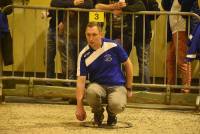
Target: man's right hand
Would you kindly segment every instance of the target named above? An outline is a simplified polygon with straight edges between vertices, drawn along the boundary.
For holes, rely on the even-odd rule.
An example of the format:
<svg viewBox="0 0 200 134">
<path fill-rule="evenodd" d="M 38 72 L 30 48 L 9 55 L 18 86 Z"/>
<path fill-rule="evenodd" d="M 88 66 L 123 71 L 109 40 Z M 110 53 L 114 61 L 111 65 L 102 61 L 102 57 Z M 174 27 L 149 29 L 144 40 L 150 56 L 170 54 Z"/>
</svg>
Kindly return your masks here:
<svg viewBox="0 0 200 134">
<path fill-rule="evenodd" d="M 84 3 L 84 0 L 74 0 L 74 5 L 76 6 Z"/>
<path fill-rule="evenodd" d="M 86 118 L 86 113 L 83 106 L 77 106 L 75 116 L 76 114 L 76 118 L 81 121 L 85 120 Z"/>
</svg>

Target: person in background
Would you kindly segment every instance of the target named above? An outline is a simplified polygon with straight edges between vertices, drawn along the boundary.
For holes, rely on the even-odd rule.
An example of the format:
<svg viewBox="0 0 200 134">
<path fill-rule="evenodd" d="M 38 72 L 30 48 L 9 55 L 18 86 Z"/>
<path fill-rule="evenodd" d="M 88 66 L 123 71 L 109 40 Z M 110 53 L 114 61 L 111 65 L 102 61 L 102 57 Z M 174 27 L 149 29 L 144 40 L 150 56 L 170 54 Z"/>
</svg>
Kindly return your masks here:
<svg viewBox="0 0 200 134">
<path fill-rule="evenodd" d="M 114 0 L 97 0 L 95 7 L 97 9 L 112 11 L 113 15 L 112 18 L 112 22 L 110 20 L 110 16 L 111 15 L 107 14 L 106 23 L 107 21 L 106 29 L 106 33 L 105 37 L 108 38 L 112 38 L 112 39 L 117 41 L 123 45 L 123 47 L 128 54 L 129 56 L 132 49 L 132 15 L 128 14 L 125 14 L 123 20 L 123 26 L 121 16 L 123 12 L 132 12 L 145 11 L 146 9 L 144 3 L 143 4 L 142 0 L 128 0 L 124 1 Z M 109 24 L 112 23 L 112 32 L 111 30 L 110 27 L 111 24 Z M 111 31 L 112 33 L 112 37 L 110 34 Z M 122 33 L 121 29 L 122 27 L 123 31 Z M 123 38 L 120 37 L 124 36 L 123 37 Z"/>
<path fill-rule="evenodd" d="M 124 48 L 128 54 L 129 55 L 130 55 L 132 48 L 132 15 L 130 15 L 124 14 L 123 32 L 122 34 L 121 29 L 121 15 L 123 11 L 133 12 L 142 11 L 161 11 L 158 7 L 158 3 L 154 0 L 125 0 L 124 2 L 116 0 L 108 1 L 102 0 L 98 0 L 96 6 L 94 6 L 98 9 L 113 11 L 113 18 L 112 39 L 114 39 L 121 42 L 122 43 Z M 136 15 L 135 17 L 134 32 L 135 36 L 134 37 L 134 45 L 136 46 L 136 50 L 138 59 L 139 67 L 139 74 L 140 82 L 147 84 L 151 84 L 150 77 L 149 64 L 150 46 L 151 36 L 152 38 L 151 26 L 150 22 L 154 19 L 154 16 L 146 16 L 145 19 L 145 36 L 144 49 L 143 46 L 143 16 L 141 15 Z M 110 39 L 110 26 L 108 23 L 106 31 L 106 37 Z M 121 37 L 123 33 L 123 39 L 121 40 Z M 107 17 L 107 22 L 109 22 L 109 20 Z"/>
<path fill-rule="evenodd" d="M 81 12 L 75 11 L 66 11 L 64 14 L 64 18 L 63 22 L 64 26 L 64 43 L 60 45 L 61 49 L 66 50 L 66 52 L 67 53 L 63 54 L 64 59 L 68 59 L 65 61 L 66 67 L 65 65 L 65 69 L 68 73 L 68 78 L 71 79 L 75 80 L 76 78 L 76 74 L 77 60 L 78 54 L 82 48 L 86 45 L 85 32 L 85 28 L 87 24 L 89 19 L 88 12 L 79 11 Z M 93 8 L 93 1 L 91 0 L 52 0 L 55 1 L 52 5 L 53 6 L 64 8 L 70 8 L 89 9 Z M 78 16 L 80 16 L 79 20 L 78 21 Z M 78 26 L 79 23 L 79 28 Z"/>
<path fill-rule="evenodd" d="M 186 58 L 187 44 L 186 46 L 187 38 L 187 32 L 186 19 L 184 16 L 178 15 L 170 15 L 169 18 L 169 28 L 168 32 L 170 32 L 168 35 L 168 41 L 171 41 L 168 47 L 167 54 L 167 84 L 174 85 L 177 77 L 176 76 L 176 64 L 177 62 L 178 71 L 180 71 L 181 76 L 182 80 L 182 84 L 186 86 L 190 86 L 191 80 L 191 64 L 186 62 Z M 175 12 L 186 12 L 190 11 L 194 0 L 162 0 L 161 4 L 162 4 L 163 9 L 168 11 Z M 188 88 L 185 88 L 181 89 L 182 92 L 187 93 L 190 91 Z"/>
<path fill-rule="evenodd" d="M 151 23 L 155 18 L 154 19 L 154 15 L 146 15 L 145 18 L 145 25 L 144 27 L 143 22 L 144 20 L 143 15 L 137 15 L 137 17 L 135 19 L 135 35 L 134 42 L 138 59 L 139 67 L 139 74 L 140 82 L 142 83 L 149 84 L 151 83 L 150 76 L 149 64 L 150 56 L 150 44 L 152 36 L 152 32 Z M 146 9 L 146 11 L 160 11 L 158 4 L 159 3 L 155 0 L 142 0 Z M 145 27 L 145 35 L 143 38 L 143 29 Z M 150 89 L 146 88 L 146 92 L 147 91 Z M 144 41 L 143 40 L 144 37 Z M 157 17 L 158 19 L 158 16 Z M 144 43 L 144 46 L 143 44 Z"/>
<path fill-rule="evenodd" d="M 8 21 L 7 15 L 11 14 L 13 11 L 12 7 L 7 7 L 5 6 L 12 5 L 12 0 L 1 0 L 0 3 L 0 42 L 1 52 L 4 64 L 4 65 L 8 66 L 6 65 L 12 65 L 14 63 L 13 54 L 13 45 L 12 38 L 10 32 Z"/>
<path fill-rule="evenodd" d="M 92 109 L 92 113 L 94 113 L 94 123 L 101 127 L 104 116 L 104 109 L 101 102 L 105 101 L 108 103 L 106 108 L 108 115 L 107 121 L 107 125 L 111 126 L 116 125 L 117 121 L 116 115 L 124 111 L 127 101 L 127 96 L 132 98 L 132 89 L 133 73 L 133 69 L 132 64 L 127 54 L 124 49 L 120 45 L 109 39 L 103 38 L 102 28 L 99 23 L 93 22 L 89 22 L 86 28 L 86 32 L 85 33 L 88 44 L 79 54 L 78 60 L 77 75 L 77 83 L 76 96 L 77 102 L 76 113 L 75 113 L 78 120 L 82 121 L 86 119 L 86 113 L 84 109 L 83 102 L 84 96 L 86 95 L 87 102 Z M 89 86 L 85 90 L 86 79 L 88 75 L 88 77 L 90 82 Z M 122 72 L 121 67 L 123 63 L 125 72 Z"/>
<path fill-rule="evenodd" d="M 47 78 L 55 78 L 55 59 L 57 47 L 57 38 L 58 40 L 59 47 L 63 42 L 64 44 L 63 26 L 63 12 L 62 10 L 58 10 L 58 11 L 51 9 L 53 10 L 50 10 L 43 16 L 47 15 L 47 17 L 50 17 L 48 32 L 47 39 L 47 60 L 46 64 L 47 66 L 46 70 L 47 74 Z M 65 50 L 66 49 L 60 49 L 62 48 L 58 47 L 59 52 L 61 56 L 62 75 L 62 78 L 65 78 L 66 72 L 65 68 L 66 66 L 65 60 L 67 60 L 62 55 L 66 53 Z M 51 0 L 50 5 L 52 7 L 58 7 L 53 4 L 57 1 Z M 48 82 L 48 83 L 46 84 L 51 85 L 53 84 Z"/>
</svg>

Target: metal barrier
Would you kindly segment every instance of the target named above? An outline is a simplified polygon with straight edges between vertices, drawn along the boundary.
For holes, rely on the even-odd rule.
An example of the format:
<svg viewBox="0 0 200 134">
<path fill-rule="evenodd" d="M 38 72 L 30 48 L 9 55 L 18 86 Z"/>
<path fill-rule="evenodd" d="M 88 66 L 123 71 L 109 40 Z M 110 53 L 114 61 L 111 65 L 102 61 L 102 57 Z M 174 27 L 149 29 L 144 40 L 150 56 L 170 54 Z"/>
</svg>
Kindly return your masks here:
<svg viewBox="0 0 200 134">
<path fill-rule="evenodd" d="M 47 78 L 47 55 L 48 39 L 47 41 L 48 31 L 47 33 L 49 19 L 45 18 L 42 20 L 40 15 L 42 11 L 54 10 L 57 17 L 60 10 L 64 10 L 67 15 L 65 16 L 68 20 L 65 25 L 66 29 L 64 35 L 66 43 L 65 47 L 66 51 L 66 57 L 69 57 L 69 45 L 68 43 L 70 39 L 69 32 L 70 22 L 69 13 L 73 12 L 77 13 L 77 22 L 76 26 L 78 27 L 77 36 L 76 40 L 78 45 L 76 52 L 70 53 L 76 55 L 80 52 L 80 46 L 81 36 L 79 33 L 84 29 L 80 29 L 80 17 L 82 12 L 86 13 L 91 11 L 95 12 L 102 11 L 93 9 L 90 10 L 86 9 L 62 8 L 39 7 L 21 6 L 13 6 L 14 10 L 13 14 L 10 17 L 10 24 L 12 36 L 14 41 L 14 51 L 15 63 L 9 67 L 3 67 L 2 60 L 0 57 L 1 68 L 0 75 L 0 91 L 1 101 L 4 101 L 4 96 L 25 96 L 36 97 L 40 96 L 61 97 L 75 98 L 75 86 L 76 80 L 70 78 L 68 69 L 69 61 L 65 61 L 66 71 L 65 77 L 62 77 L 59 68 L 60 62 L 58 57 L 56 57 L 55 64 L 55 78 Z M 150 100 L 149 103 L 173 104 L 188 105 L 193 105 L 196 97 L 196 105 L 199 109 L 200 98 L 197 93 L 195 94 L 177 94 L 171 91 L 171 89 L 189 88 L 189 89 L 200 92 L 200 73 L 192 80 L 199 80 L 191 86 L 178 85 L 178 77 L 176 77 L 176 85 L 166 85 L 166 62 L 167 40 L 167 17 L 170 15 L 183 15 L 188 17 L 188 26 L 190 21 L 190 16 L 195 16 L 200 20 L 199 16 L 193 13 L 173 12 L 164 12 L 142 11 L 143 12 L 133 13 L 126 12 L 122 16 L 128 14 L 132 16 L 132 26 L 132 48 L 134 48 L 135 42 L 134 43 L 135 29 L 135 18 L 141 15 L 144 21 L 141 25 L 145 26 L 145 16 L 153 16 L 154 20 L 153 29 L 154 33 L 151 42 L 154 46 L 151 45 L 151 55 L 152 55 L 150 63 L 152 84 L 144 84 L 144 74 L 141 82 L 135 82 L 131 85 L 136 88 L 150 88 L 159 89 L 163 89 L 164 92 L 144 92 L 139 90 L 135 92 L 135 98 L 130 100 L 133 102 L 141 102 L 144 97 Z M 26 83 L 26 85 L 20 85 L 19 83 L 15 89 L 3 89 L 2 80 L 13 80 L 20 83 Z M 58 19 L 56 19 L 56 51 L 58 51 L 59 42 Z M 180 99 L 178 101 L 188 97 L 189 103 L 185 103 L 175 102 L 172 98 L 175 96 Z M 157 61 L 156 53 L 165 57 L 161 61 L 162 65 L 157 65 L 156 61 Z M 162 45 L 164 54 L 157 52 L 155 45 Z M 158 16 L 163 19 L 164 27 L 160 26 L 157 21 Z M 163 44 L 158 44 L 158 39 L 161 34 L 164 36 Z M 143 39 L 143 48 L 145 48 L 145 27 L 142 31 Z M 121 28 L 121 41 L 123 45 L 123 35 L 123 28 Z M 110 26 L 110 36 L 112 36 L 112 20 Z M 162 29 L 165 33 L 157 33 L 157 29 Z M 48 86 L 49 82 L 53 82 L 56 86 Z M 197 63 L 197 69 L 200 70 L 200 63 Z M 69 83 L 64 86 L 56 83 L 62 83 Z M 156 71 L 159 69 L 162 71 L 160 74 Z M 104 11 L 107 15 L 112 12 Z M 131 53 L 130 57 L 134 57 L 134 53 Z M 123 18 L 121 21 L 121 26 L 123 26 Z M 190 27 L 188 27 L 188 35 L 190 31 Z M 112 15 L 110 15 L 110 19 L 113 20 Z M 15 50 L 20 48 L 20 52 Z M 45 48 L 45 51 L 41 50 Z M 164 66 L 161 70 L 161 66 Z M 176 74 L 177 72 L 177 66 L 176 68 Z"/>
</svg>

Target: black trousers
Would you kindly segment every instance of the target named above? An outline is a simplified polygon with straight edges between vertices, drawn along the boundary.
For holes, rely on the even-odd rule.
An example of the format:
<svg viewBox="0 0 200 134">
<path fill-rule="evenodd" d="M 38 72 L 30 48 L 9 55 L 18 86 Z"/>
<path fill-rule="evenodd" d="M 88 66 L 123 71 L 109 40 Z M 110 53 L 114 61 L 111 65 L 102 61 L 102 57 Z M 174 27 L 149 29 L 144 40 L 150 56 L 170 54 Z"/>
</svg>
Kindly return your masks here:
<svg viewBox="0 0 200 134">
<path fill-rule="evenodd" d="M 12 38 L 10 32 L 0 32 L 0 44 L 2 56 L 4 64 L 5 65 L 10 65 L 14 63 L 13 56 L 13 43 Z"/>
</svg>

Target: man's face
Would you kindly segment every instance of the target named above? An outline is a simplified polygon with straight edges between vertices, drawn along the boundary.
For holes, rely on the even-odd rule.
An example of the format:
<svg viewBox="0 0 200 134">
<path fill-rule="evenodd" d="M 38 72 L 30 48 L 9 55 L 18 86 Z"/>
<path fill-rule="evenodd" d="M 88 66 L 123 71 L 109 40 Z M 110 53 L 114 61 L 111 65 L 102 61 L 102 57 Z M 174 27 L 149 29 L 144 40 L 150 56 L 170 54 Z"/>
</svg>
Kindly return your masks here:
<svg viewBox="0 0 200 134">
<path fill-rule="evenodd" d="M 86 32 L 86 36 L 88 44 L 93 48 L 97 48 L 101 46 L 101 44 L 102 32 L 98 30 L 100 29 L 97 28 L 97 26 L 92 26 L 94 27 L 87 27 Z"/>
</svg>

